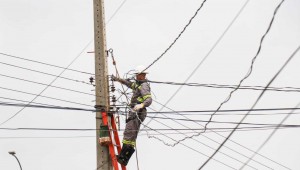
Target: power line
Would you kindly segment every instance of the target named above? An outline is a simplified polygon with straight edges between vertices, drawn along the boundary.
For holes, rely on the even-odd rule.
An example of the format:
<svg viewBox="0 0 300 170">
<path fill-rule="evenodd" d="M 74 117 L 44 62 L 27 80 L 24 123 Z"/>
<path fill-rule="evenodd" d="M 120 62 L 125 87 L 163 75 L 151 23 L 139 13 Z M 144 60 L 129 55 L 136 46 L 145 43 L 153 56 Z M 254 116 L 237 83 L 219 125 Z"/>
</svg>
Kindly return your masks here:
<svg viewBox="0 0 300 170">
<path fill-rule="evenodd" d="M 92 105 L 82 104 L 84 103 L 75 102 L 68 100 L 66 100 L 58 98 L 51 97 L 42 95 L 39 95 L 39 97 L 50 99 L 58 101 L 61 101 L 69 103 L 81 105 L 86 106 L 90 106 Z M 11 91 L 19 93 L 27 94 L 30 95 L 37 96 L 38 94 L 31 93 L 23 91 L 13 89 L 2 87 L 0 85 L 0 89 Z M 29 102 L 28 100 L 27 102 Z"/>
<path fill-rule="evenodd" d="M 212 123 L 221 124 L 234 124 L 249 125 L 256 125 L 256 126 L 260 125 L 260 126 L 262 125 L 267 126 L 265 125 L 276 126 L 279 124 L 271 124 L 257 123 L 243 122 L 245 123 L 234 122 L 218 121 L 211 121 Z M 194 122 L 209 122 L 204 120 L 186 119 L 172 118 L 161 117 L 158 117 L 146 116 L 150 118 L 160 119 L 175 120 L 185 121 Z"/>
<path fill-rule="evenodd" d="M 9 100 L 14 101 L 23 102 L 24 103 L 28 103 L 29 101 L 22 100 L 18 99 L 14 99 L 12 98 L 2 97 L 0 96 L 1 99 Z M 42 106 L 56 107 L 58 106 L 46 104 L 45 103 L 31 102 L 34 104 L 38 104 Z M 5 103 L 4 101 L 3 103 Z"/>
<path fill-rule="evenodd" d="M 0 62 L 0 64 L 1 64 L 17 68 L 30 71 L 42 74 L 56 77 L 56 75 L 40 71 L 27 68 L 11 64 L 3 62 Z M 73 79 L 65 77 L 60 76 L 57 78 L 59 78 L 72 81 L 79 83 L 88 84 L 86 85 L 90 85 L 92 84 L 82 81 Z"/>
<path fill-rule="evenodd" d="M 74 90 L 67 88 L 56 86 L 55 86 L 48 84 L 42 83 L 35 81 L 33 81 L 25 79 L 12 76 L 11 76 L 0 74 L 0 76 L 2 76 L 8 78 L 14 79 L 27 82 L 41 85 L 48 87 L 46 88 L 50 87 L 59 89 L 67 91 L 69 91 L 82 94 L 93 96 L 94 96 L 96 95 L 80 91 Z"/>
<path fill-rule="evenodd" d="M 51 86 L 58 78 L 60 76 L 77 60 L 90 44 L 92 42 L 90 41 L 82 50 L 71 62 L 66 68 L 63 68 L 65 69 L 53 79 L 44 89 L 29 102 L 28 101 L 28 105 L 40 96 L 43 92 L 47 90 L 49 86 Z M 10 117 L 1 123 L 0 122 L 0 126 L 4 124 L 16 116 L 23 111 L 26 107 L 25 105 L 24 107 L 20 109 L 20 110 L 15 113 Z M 0 54 L 2 54 L 1 52 Z"/>
<path fill-rule="evenodd" d="M 8 54 L 0 52 L 0 56 L 1 55 L 14 58 L 22 60 L 36 63 L 45 65 L 58 68 L 66 70 L 80 73 L 85 74 L 91 75 L 95 75 L 96 74 L 86 72 L 73 69 L 69 69 L 68 67 L 63 67 L 56 65 L 51 64 L 39 61 L 34 60 L 21 57 L 20 57 L 13 55 Z M 90 41 L 87 46 L 89 46 L 90 45 L 92 41 Z"/>
<path fill-rule="evenodd" d="M 200 10 L 203 6 L 206 1 L 207 0 L 203 0 L 203 1 L 200 6 L 196 11 L 192 17 L 191 17 L 189 21 L 185 26 L 178 36 L 175 39 L 162 54 L 156 59 L 148 66 L 146 67 L 144 71 L 148 69 L 155 63 L 165 55 L 172 47 L 177 41 L 185 31 L 190 24 L 191 24 L 193 20 L 196 16 Z"/>
<path fill-rule="evenodd" d="M 127 1 L 128 0 L 124 0 L 116 10 L 108 20 L 107 23 L 108 25 L 110 22 L 115 16 L 123 6 Z"/>
<path fill-rule="evenodd" d="M 17 131 L 21 130 L 34 131 L 94 131 L 99 130 L 101 129 L 89 128 L 0 128 L 0 130 L 4 130 Z M 253 126 L 239 127 L 236 129 L 240 130 L 256 130 L 263 129 L 268 130 L 276 128 L 284 129 L 289 128 L 287 129 L 296 128 L 300 128 L 300 124 L 298 125 L 285 125 L 275 126 L 271 125 L 267 126 Z M 141 131 L 155 131 L 159 133 L 162 133 L 158 131 L 172 131 L 177 130 L 184 131 L 199 130 L 199 131 L 204 129 L 202 128 L 163 128 L 165 129 L 161 128 L 155 129 L 148 127 L 150 129 L 141 129 Z M 217 130 L 231 130 L 236 128 L 232 127 L 218 127 L 216 128 L 210 128 L 208 129 Z M 120 129 L 117 131 L 123 131 L 126 129 Z M 114 131 L 112 130 L 107 130 L 110 131 Z M 134 131 L 136 130 L 131 130 Z"/>
<path fill-rule="evenodd" d="M 221 88 L 234 89 L 239 88 L 237 89 L 252 90 L 262 90 L 265 88 L 262 86 L 243 86 L 237 87 L 237 85 L 231 85 L 213 84 L 209 84 L 191 83 L 184 83 L 170 82 L 154 81 L 148 80 L 148 82 L 153 83 L 159 84 L 176 85 L 186 86 L 197 87 L 202 87 L 217 88 Z M 290 87 L 269 87 L 269 88 L 265 90 L 274 91 L 292 92 L 300 92 L 300 88 Z"/>
<path fill-rule="evenodd" d="M 232 135 L 239 126 L 241 124 L 237 124 L 236 126 L 222 143 L 210 157 L 203 163 L 199 169 L 202 169 L 214 156 L 222 147 L 226 142 Z M 299 50 L 300 48 L 300 46 L 299 46 L 288 59 L 280 69 L 273 77 L 268 83 L 266 87 L 266 89 L 269 85 L 273 84 L 272 83 L 278 76 L 281 72 L 286 66 Z M 253 109 L 262 97 L 266 90 L 265 90 L 261 92 L 261 93 L 251 108 L 252 109 Z M 250 111 L 241 119 L 240 123 L 242 123 L 250 112 Z M 283 0 L 282 0 L 280 4 L 277 7 L 275 11 L 275 14 L 278 9 L 279 9 L 280 5 L 285 1 Z M 282 165 L 284 167 L 288 169 L 291 169 L 287 167 Z"/>
<path fill-rule="evenodd" d="M 249 157 L 241 153 L 241 151 L 236 151 L 233 149 L 227 146 L 224 146 L 228 149 L 234 152 L 247 158 Z M 217 132 L 227 132 L 225 131 L 216 130 L 208 129 L 212 132 L 224 138 L 226 137 Z M 193 131 L 197 133 L 196 134 L 182 139 L 179 141 L 178 142 L 178 143 L 183 141 L 187 139 L 187 138 L 194 139 L 195 136 L 199 135 L 199 132 L 195 131 Z M 209 137 L 202 133 L 202 136 L 218 144 L 222 144 L 217 141 Z M 254 152 L 254 151 L 238 143 L 231 140 L 231 141 L 240 146 L 252 152 Z M 268 168 L 271 168 L 255 160 L 252 160 L 255 162 Z M 188 127 L 173 119 L 172 120 L 181 125 L 185 127 Z M 200 126 L 205 127 L 199 123 L 195 121 L 192 121 L 195 123 Z M 263 157 L 274 162 L 276 161 L 274 161 L 269 158 L 265 157 L 266 156 L 260 155 Z M 181 115 L 183 114 L 177 113 L 179 114 L 188 119 L 189 119 L 188 117 Z M 168 118 L 169 117 L 164 114 L 161 115 L 163 115 Z M 249 130 L 240 130 L 238 131 L 247 131 Z M 168 107 L 167 108 L 173 111 L 175 111 Z M 261 130 L 268 130 L 266 129 L 258 129 Z M 161 105 L 160 103 L 154 100 L 156 102 Z M 258 130 L 257 128 L 256 130 Z"/>
<path fill-rule="evenodd" d="M 250 0 L 247 0 L 243 5 L 234 18 L 229 24 L 221 35 L 217 40 L 212 47 L 200 62 L 192 72 L 187 78 L 184 82 L 185 84 L 190 79 L 199 68 L 204 62 L 215 48 L 223 38 L 228 31 L 236 20 L 240 15 L 247 5 L 249 1 Z M 161 110 L 173 99 L 182 88 L 184 86 L 180 86 L 175 92 L 167 101 L 159 111 L 163 111 Z M 146 124 L 147 126 L 151 121 L 151 120 Z"/>
<path fill-rule="evenodd" d="M 217 109 L 217 111 L 212 114 L 209 119 L 211 121 L 215 113 L 225 104 L 230 100 L 234 92 L 236 92 L 244 81 L 250 76 L 253 70 L 253 66 L 257 58 L 260 53 L 262 45 L 263 42 L 266 36 L 271 28 L 273 24 L 273 22 L 277 12 L 283 1 L 276 7 L 276 8 L 273 14 L 272 18 L 266 31 L 262 37 L 261 38 L 258 50 L 257 51 L 251 62 L 250 68 L 249 69 L 247 73 L 240 81 L 238 85 L 235 89 L 231 91 L 225 100 L 221 103 Z M 209 123 L 208 121 L 206 125 L 205 123 L 205 127 L 207 127 Z M 265 88 L 264 89 L 265 91 Z M 205 130 L 204 131 L 205 133 Z"/>
<path fill-rule="evenodd" d="M 0 105 L 5 106 L 23 107 L 34 108 L 52 109 L 64 110 L 81 111 L 97 112 L 100 110 L 90 109 L 79 108 L 73 107 L 69 107 L 55 106 L 39 105 L 26 104 L 12 103 L 4 102 L 0 102 Z"/>
<path fill-rule="evenodd" d="M 191 140 L 193 140 L 209 148 L 214 150 L 214 148 L 194 138 L 191 138 Z M 184 140 L 178 140 L 174 143 L 172 144 L 168 144 L 164 142 L 163 142 L 165 145 L 174 147 L 175 145 L 179 144 Z M 239 160 L 223 152 L 220 152 L 224 155 L 232 159 L 241 163 L 242 161 Z M 169 118 L 171 119 L 177 123 L 191 130 L 193 130 L 187 126 L 180 123 L 174 119 L 173 118 Z M 155 121 L 169 128 L 174 129 L 169 126 L 155 119 L 152 119 Z M 246 157 L 247 159 L 248 157 L 228 147 L 228 149 L 229 149 L 241 155 Z M 181 132 L 178 130 L 176 130 L 176 132 L 181 133 L 183 135 L 188 137 L 189 136 L 185 133 Z M 262 165 L 271 169 L 271 168 L 261 163 L 254 160 L 256 162 Z M 158 139 L 159 141 L 163 141 L 162 140 L 158 138 L 153 136 L 152 138 Z M 207 139 L 211 140 L 217 143 L 216 141 L 208 137 L 205 138 L 209 138 Z M 248 166 L 254 169 L 256 169 L 256 168 L 252 166 Z M 152 137 L 149 134 L 148 133 L 148 138 Z M 152 118 L 154 117 L 146 116 Z M 196 132 L 195 130 L 194 132 Z"/>
<path fill-rule="evenodd" d="M 36 105 L 28 104 L 30 105 L 19 103 L 0 103 L 0 105 L 13 106 L 15 106 L 22 107 L 27 105 L 28 107 L 37 108 L 54 109 L 73 110 L 78 110 L 92 112 L 98 112 L 99 110 L 94 109 L 90 109 L 73 107 L 57 106 L 54 105 L 44 106 L 48 104 Z M 221 110 L 218 112 L 231 112 L 250 111 L 269 111 L 288 110 L 286 111 L 293 110 L 300 110 L 300 108 L 262 108 L 260 109 L 247 109 L 227 110 Z M 184 115 L 179 113 L 181 112 L 191 112 L 195 113 L 208 112 L 214 112 L 214 110 L 209 110 L 189 111 L 178 111 L 172 110 L 174 111 L 166 112 L 147 112 L 147 114 L 161 114 L 163 115 L 167 113 L 170 113 L 178 115 Z M 289 114 L 287 113 L 270 113 L 270 114 L 271 115 L 278 114 Z M 7 98 L 6 99 L 18 101 L 17 99 Z M 269 114 L 256 114 L 254 114 L 257 115 L 270 115 Z M 84 105 L 86 104 L 76 103 L 74 102 L 74 104 L 77 104 Z M 51 98 L 52 97 L 40 96 L 41 97 Z M 246 115 L 244 114 L 233 114 L 236 115 Z M 1 97 L 0 95 L 0 98 L 4 98 L 6 97 Z M 61 98 L 56 100 L 60 100 L 61 102 Z M 29 101 L 24 101 L 23 99 L 23 102 L 27 102 Z M 107 112 L 110 113 L 115 113 L 113 112 Z M 92 106 L 90 105 L 85 105 L 87 106 Z M 172 118 L 167 117 L 167 118 L 172 119 Z M 188 120 L 192 120 L 190 119 L 185 119 Z"/>
<path fill-rule="evenodd" d="M 266 145 L 276 132 L 277 132 L 278 128 L 276 127 L 267 138 L 258 148 L 252 155 L 242 166 L 239 170 L 242 170 L 245 166 L 246 165 L 251 161 L 252 161 L 253 157 L 256 156 L 259 151 Z M 282 125 L 292 114 L 294 111 L 293 109 L 289 114 L 284 117 L 278 125 L 278 127 Z M 300 106 L 300 103 L 299 103 L 295 106 L 298 107 Z"/>
<path fill-rule="evenodd" d="M 292 110 L 299 110 L 300 108 L 260 108 L 256 109 L 234 109 L 220 110 L 217 112 L 235 112 L 252 111 L 275 111 Z M 198 113 L 207 112 L 205 113 L 210 112 L 216 112 L 216 110 L 185 110 L 187 111 L 182 110 L 180 111 L 168 111 L 146 112 L 149 113 L 155 113 L 159 114 L 164 113 L 178 113 L 176 114 L 183 113 Z"/>
</svg>

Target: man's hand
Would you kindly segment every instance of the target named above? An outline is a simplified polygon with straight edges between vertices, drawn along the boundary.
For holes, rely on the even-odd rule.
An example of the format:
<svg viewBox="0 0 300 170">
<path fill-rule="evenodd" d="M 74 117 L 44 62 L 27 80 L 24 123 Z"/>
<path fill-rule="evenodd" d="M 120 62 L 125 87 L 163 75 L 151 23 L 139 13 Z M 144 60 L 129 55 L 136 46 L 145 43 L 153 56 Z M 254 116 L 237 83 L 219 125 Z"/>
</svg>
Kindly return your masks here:
<svg viewBox="0 0 300 170">
<path fill-rule="evenodd" d="M 140 104 L 135 105 L 134 109 L 132 110 L 137 111 L 138 111 L 143 108 L 144 108 L 144 104 L 142 103 Z"/>
<path fill-rule="evenodd" d="M 119 78 L 115 77 L 117 76 L 112 75 L 111 78 L 112 81 L 119 81 Z"/>
</svg>

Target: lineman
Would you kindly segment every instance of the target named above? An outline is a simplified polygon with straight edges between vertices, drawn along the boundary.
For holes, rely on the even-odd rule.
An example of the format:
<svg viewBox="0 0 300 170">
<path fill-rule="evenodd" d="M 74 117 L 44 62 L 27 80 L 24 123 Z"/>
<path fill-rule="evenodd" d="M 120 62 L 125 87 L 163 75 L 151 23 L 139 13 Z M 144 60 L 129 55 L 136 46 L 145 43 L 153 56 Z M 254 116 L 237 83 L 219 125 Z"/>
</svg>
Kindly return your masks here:
<svg viewBox="0 0 300 170">
<path fill-rule="evenodd" d="M 142 66 L 138 66 L 135 70 L 136 80 L 135 82 L 130 82 L 130 81 L 119 78 L 112 75 L 112 79 L 113 81 L 117 81 L 127 86 L 133 90 L 133 94 L 131 99 L 130 106 L 133 110 L 137 112 L 137 113 L 130 111 L 128 117 L 126 121 L 126 125 L 124 133 L 123 142 L 122 140 L 123 145 L 122 149 L 120 153 L 117 157 L 118 162 L 123 165 L 126 166 L 130 158 L 135 151 L 134 146 L 135 148 L 135 141 L 136 141 L 140 126 L 141 122 L 139 121 L 143 122 L 146 117 L 147 113 L 146 107 L 150 106 L 152 102 L 150 87 L 149 83 L 147 83 L 146 76 L 147 72 L 144 71 L 146 67 Z M 138 119 L 137 117 L 136 115 L 138 115 Z"/>
</svg>

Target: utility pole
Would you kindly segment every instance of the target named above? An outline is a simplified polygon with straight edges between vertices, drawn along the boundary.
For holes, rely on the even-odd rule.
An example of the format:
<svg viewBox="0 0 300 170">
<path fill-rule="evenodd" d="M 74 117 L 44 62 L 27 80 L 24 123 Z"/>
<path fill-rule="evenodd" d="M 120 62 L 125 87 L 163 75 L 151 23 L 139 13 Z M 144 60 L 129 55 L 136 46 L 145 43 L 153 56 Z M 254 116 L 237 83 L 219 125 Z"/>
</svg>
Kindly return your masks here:
<svg viewBox="0 0 300 170">
<path fill-rule="evenodd" d="M 95 89 L 96 97 L 96 108 L 102 112 L 96 112 L 96 129 L 100 128 L 103 122 L 103 112 L 106 114 L 109 109 L 109 99 L 108 76 L 107 62 L 106 43 L 105 25 L 104 8 L 104 0 L 93 0 L 94 12 L 94 33 L 95 55 L 95 79 L 96 91 Z M 97 170 L 113 170 L 108 146 L 101 146 L 98 141 L 100 134 L 100 130 L 96 130 L 97 152 Z M 107 121 L 110 122 L 110 120 Z"/>
</svg>

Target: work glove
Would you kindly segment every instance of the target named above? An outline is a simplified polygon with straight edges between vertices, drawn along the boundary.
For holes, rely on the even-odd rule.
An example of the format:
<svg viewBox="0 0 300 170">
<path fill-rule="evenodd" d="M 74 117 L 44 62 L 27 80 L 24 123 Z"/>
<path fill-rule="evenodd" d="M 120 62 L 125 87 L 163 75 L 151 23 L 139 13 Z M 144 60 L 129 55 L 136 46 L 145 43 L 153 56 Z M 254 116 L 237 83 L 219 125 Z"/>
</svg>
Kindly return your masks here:
<svg viewBox="0 0 300 170">
<path fill-rule="evenodd" d="M 112 75 L 111 78 L 112 81 L 119 81 L 119 78 L 115 77 L 117 76 Z"/>
<path fill-rule="evenodd" d="M 143 108 L 144 108 L 144 104 L 142 103 L 140 104 L 135 105 L 134 109 L 132 110 L 137 111 L 138 111 Z"/>
</svg>

